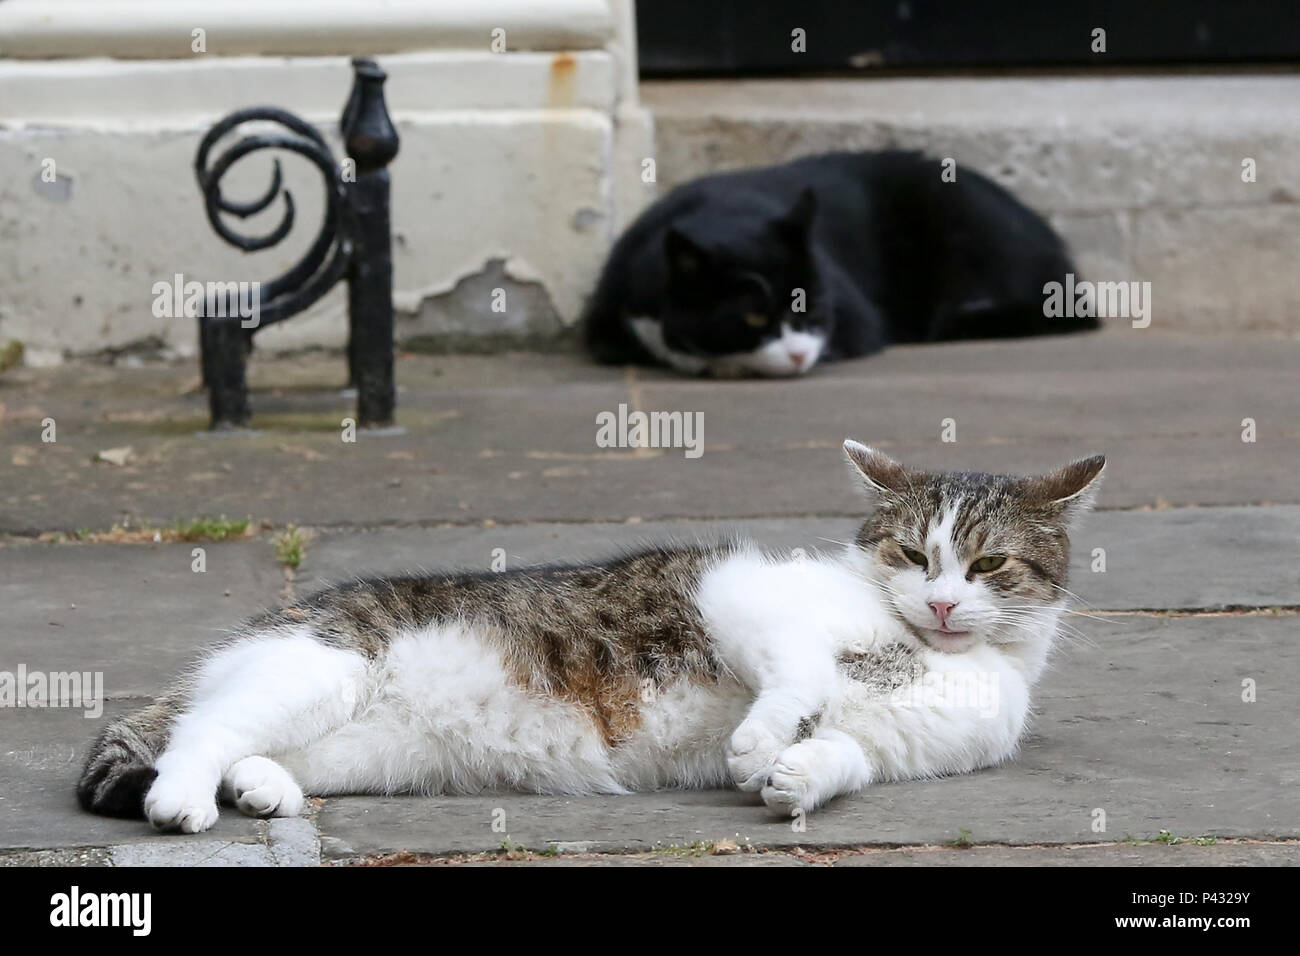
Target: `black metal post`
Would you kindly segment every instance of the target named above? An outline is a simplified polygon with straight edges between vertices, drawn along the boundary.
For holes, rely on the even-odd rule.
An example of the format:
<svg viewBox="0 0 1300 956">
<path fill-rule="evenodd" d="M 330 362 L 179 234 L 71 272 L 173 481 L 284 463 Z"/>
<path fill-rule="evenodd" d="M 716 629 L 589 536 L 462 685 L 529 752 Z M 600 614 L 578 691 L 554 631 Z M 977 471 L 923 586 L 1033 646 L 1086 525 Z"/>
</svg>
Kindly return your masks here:
<svg viewBox="0 0 1300 956">
<path fill-rule="evenodd" d="M 357 387 L 357 420 L 362 428 L 391 425 L 394 413 L 392 270 L 388 164 L 398 152 L 399 140 L 383 98 L 384 71 L 371 59 L 353 59 L 354 83 L 340 122 L 350 161 L 340 168 L 320 133 L 300 118 L 275 108 L 242 109 L 227 116 L 208 132 L 197 151 L 195 170 L 211 225 L 224 240 L 248 252 L 269 248 L 284 239 L 293 227 L 295 208 L 289 189 L 282 189 L 281 168 L 276 159 L 270 186 L 260 198 L 243 203 L 222 196 L 219 182 L 229 168 L 249 152 L 271 148 L 295 152 L 312 162 L 326 181 L 326 212 L 318 234 L 305 255 L 281 277 L 259 284 L 255 325 L 234 306 L 245 299 L 231 292 L 213 312 L 199 315 L 203 381 L 208 390 L 212 430 L 244 427 L 251 419 L 244 366 L 256 331 L 297 315 L 320 299 L 339 279 L 348 278 L 350 331 L 348 350 L 349 382 Z M 248 236 L 233 231 L 222 218 L 223 214 L 243 219 L 267 209 L 281 193 L 285 204 L 281 222 L 265 236 Z M 207 158 L 217 142 L 245 122 L 270 120 L 290 133 L 248 135 L 228 148 L 209 166 Z"/>
<path fill-rule="evenodd" d="M 393 343 L 392 262 L 390 211 L 390 175 L 386 167 L 397 153 L 399 142 L 383 102 L 383 84 L 387 76 L 371 61 L 354 61 L 356 94 L 350 101 L 343 131 L 347 151 L 355 166 L 355 181 L 347 191 L 356 230 L 348 274 L 350 330 L 349 353 L 350 374 L 357 391 L 357 417 L 360 428 L 392 425 L 395 399 Z"/>
<path fill-rule="evenodd" d="M 205 385 L 209 396 L 211 430 L 221 430 L 247 426 L 251 415 L 246 378 L 246 360 L 250 343 L 249 338 L 237 322 L 205 322 L 201 320 L 202 352 Z"/>
</svg>

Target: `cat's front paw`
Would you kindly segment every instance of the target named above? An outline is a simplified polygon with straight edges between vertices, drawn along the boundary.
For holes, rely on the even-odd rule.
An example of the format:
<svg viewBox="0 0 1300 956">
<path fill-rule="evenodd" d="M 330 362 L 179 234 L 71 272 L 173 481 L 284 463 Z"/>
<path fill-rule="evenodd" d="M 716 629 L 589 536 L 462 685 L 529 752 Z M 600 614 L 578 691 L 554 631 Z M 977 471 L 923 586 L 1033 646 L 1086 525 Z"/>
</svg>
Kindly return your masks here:
<svg viewBox="0 0 1300 956">
<path fill-rule="evenodd" d="M 157 830 L 168 832 L 199 833 L 211 828 L 218 819 L 215 787 L 205 785 L 179 774 L 159 775 L 146 796 L 144 805 L 146 817 Z"/>
<path fill-rule="evenodd" d="M 855 792 L 872 782 L 871 768 L 861 747 L 855 740 L 842 732 L 824 727 L 815 737 L 793 744 L 779 755 L 761 791 L 762 800 L 772 810 L 783 815 L 796 815 L 810 812 L 840 794 Z"/>
<path fill-rule="evenodd" d="M 800 812 L 810 813 L 819 802 L 815 779 L 817 768 L 815 749 L 796 744 L 785 751 L 778 758 L 761 791 L 761 797 L 765 805 L 774 812 L 784 816 L 793 816 Z"/>
<path fill-rule="evenodd" d="M 238 761 L 226 773 L 222 786 L 222 795 L 247 815 L 257 817 L 285 817 L 298 816 L 304 805 L 304 797 L 301 789 L 288 771 L 274 761 L 262 756 L 252 756 Z"/>
<path fill-rule="evenodd" d="M 757 791 L 763 786 L 774 763 L 789 741 L 784 740 L 756 721 L 748 720 L 740 725 L 731 737 L 726 753 L 729 772 L 735 785 L 742 791 Z"/>
</svg>

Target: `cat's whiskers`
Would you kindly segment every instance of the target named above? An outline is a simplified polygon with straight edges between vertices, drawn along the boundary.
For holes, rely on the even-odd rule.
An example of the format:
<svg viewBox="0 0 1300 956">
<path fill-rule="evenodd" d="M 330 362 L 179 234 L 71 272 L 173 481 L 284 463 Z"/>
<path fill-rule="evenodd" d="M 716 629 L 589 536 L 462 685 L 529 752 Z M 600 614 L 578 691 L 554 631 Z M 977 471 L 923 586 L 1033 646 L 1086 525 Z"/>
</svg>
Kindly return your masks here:
<svg viewBox="0 0 1300 956">
<path fill-rule="evenodd" d="M 1031 625 L 1042 627 L 1045 622 L 1042 618 L 1023 611 L 1013 611 L 1003 608 L 1004 614 L 1000 614 L 995 620 L 1000 623 L 1029 630 Z M 1056 623 L 1057 634 L 1067 643 L 1082 643 L 1091 646 L 1096 646 L 1094 641 L 1083 632 L 1074 626 L 1058 619 Z"/>
<path fill-rule="evenodd" d="M 872 577 L 861 570 L 855 568 L 850 570 L 858 577 L 865 582 L 872 585 L 891 597 L 897 598 L 905 596 L 903 592 L 895 588 L 890 584 L 886 582 Z"/>
<path fill-rule="evenodd" d="M 1115 623 L 1116 619 L 1111 616 L 1105 616 L 1078 610 L 1067 606 L 1059 609 L 1060 614 L 1076 617 L 1080 617 L 1104 623 Z M 1130 626 L 1128 622 L 1118 622 L 1123 626 Z"/>
<path fill-rule="evenodd" d="M 1076 603 L 1086 607 L 1093 607 L 1090 603 L 1082 599 L 1074 592 L 1069 589 L 1051 582 L 1050 586 L 1063 593 Z"/>
<path fill-rule="evenodd" d="M 886 582 L 876 579 L 859 568 L 850 568 L 851 572 L 866 583 L 878 589 L 886 600 L 887 608 L 899 618 L 906 620 L 906 616 L 899 604 L 899 600 L 904 597 L 903 593 Z"/>
<path fill-rule="evenodd" d="M 1023 605 L 1021 606 L 1002 606 L 986 621 L 986 625 L 1003 639 L 994 643 L 1007 643 L 1020 642 L 1031 638 L 1034 632 L 1043 629 L 1047 624 L 1045 612 L 1049 609 L 1039 605 Z M 1082 631 L 1058 619 L 1056 623 L 1056 634 L 1063 643 L 1070 644 L 1080 643 L 1096 646 Z M 1015 636 L 1012 632 L 1019 632 L 1019 636 Z"/>
</svg>

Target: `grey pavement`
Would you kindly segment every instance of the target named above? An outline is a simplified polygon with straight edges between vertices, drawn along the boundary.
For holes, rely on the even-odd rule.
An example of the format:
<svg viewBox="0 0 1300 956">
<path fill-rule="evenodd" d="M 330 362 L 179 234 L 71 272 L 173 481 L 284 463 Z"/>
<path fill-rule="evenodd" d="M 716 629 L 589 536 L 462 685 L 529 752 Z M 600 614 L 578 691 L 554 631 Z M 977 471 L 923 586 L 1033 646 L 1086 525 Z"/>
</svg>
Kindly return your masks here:
<svg viewBox="0 0 1300 956">
<path fill-rule="evenodd" d="M 314 356 L 253 364 L 256 435 L 217 440 L 195 438 L 205 424 L 204 401 L 191 368 L 18 370 L 0 384 L 5 411 L 0 434 L 0 534 L 106 528 L 121 520 L 161 523 L 202 514 L 324 526 L 798 516 L 854 514 L 860 502 L 840 466 L 840 442 L 853 436 L 924 467 L 1014 471 L 1045 470 L 1071 457 L 1102 450 L 1113 465 L 1099 503 L 1104 508 L 1300 503 L 1300 426 L 1295 417 L 1300 341 L 1262 337 L 1195 338 L 1120 328 L 1093 335 L 1045 340 L 898 347 L 864 360 L 827 366 L 800 380 L 715 382 L 675 379 L 661 372 L 593 367 L 573 355 L 406 357 L 398 362 L 403 436 L 340 441 L 341 424 L 353 407 L 338 389 L 343 369 L 337 359 Z M 681 449 L 598 449 L 596 415 L 625 403 L 634 409 L 702 413 L 704 454 L 688 460 Z M 91 461 L 98 451 L 131 447 L 124 466 Z M 58 442 L 41 442 L 43 419 L 56 421 Z M 956 442 L 940 441 L 944 420 L 954 420 Z M 1240 440 L 1247 417 L 1256 423 L 1256 442 Z"/>
<path fill-rule="evenodd" d="M 0 708 L 0 865 L 300 865 L 455 860 L 496 865 L 1289 865 L 1300 862 L 1300 694 L 1300 497 L 1296 381 L 1300 343 L 1260 338 L 1204 339 L 1121 329 L 1077 339 L 901 348 L 792 382 L 685 382 L 654 371 L 593 368 L 574 356 L 402 357 L 401 436 L 341 443 L 337 429 L 351 402 L 337 390 L 341 362 L 321 355 L 254 363 L 256 435 L 201 439 L 202 407 L 189 365 L 24 369 L 0 379 L 0 671 L 85 671 L 103 678 L 102 715 L 74 707 Z M 351 797 L 314 801 L 308 818 L 263 822 L 226 811 L 215 829 L 199 838 L 157 836 L 144 823 L 87 816 L 76 807 L 72 787 L 85 748 L 107 720 L 156 696 L 178 670 L 238 621 L 278 601 L 286 582 L 271 539 L 287 523 L 307 525 L 312 535 L 292 586 L 298 593 L 351 575 L 439 567 L 487 568 L 499 553 L 509 565 L 598 558 L 635 542 L 745 534 L 772 548 L 834 549 L 853 534 L 860 504 L 837 450 L 849 434 L 922 466 L 1027 471 L 1097 449 L 1111 456 L 1100 508 L 1074 536 L 1072 583 L 1080 610 L 1041 687 L 1023 753 L 1004 766 L 964 777 L 877 786 L 811 816 L 801 831 L 734 791 L 581 798 L 494 794 L 471 797 Z M 595 415 L 619 406 L 704 413 L 704 455 L 595 447 Z M 90 543 L 50 540 L 58 532 L 221 515 L 256 518 L 255 535 L 228 542 Z M 95 451 L 131 446 L 126 466 L 91 461 Z M 1150 843 L 1163 831 L 1212 845 Z M 58 442 L 39 441 L 43 418 L 57 420 Z M 957 442 L 940 441 L 943 418 L 956 419 Z M 503 841 L 549 855 L 501 855 Z M 1242 419 L 1254 419 L 1258 441 L 1242 442 Z M 192 571 L 194 547 L 204 548 L 206 571 Z M 734 841 L 744 852 L 713 853 Z"/>
<path fill-rule="evenodd" d="M 1071 588 L 1078 596 L 1080 610 L 1219 609 L 1226 607 L 1300 606 L 1300 506 L 1264 508 L 1219 507 L 1152 511 L 1111 511 L 1092 514 L 1072 538 Z M 814 518 L 564 524 L 544 523 L 486 528 L 388 529 L 381 532 L 321 534 L 309 548 L 297 578 L 301 587 L 323 586 L 355 575 L 360 568 L 378 574 L 433 567 L 487 568 L 498 555 L 511 567 L 548 562 L 598 559 L 626 547 L 646 542 L 715 540 L 737 533 L 775 550 L 835 551 L 852 539 L 860 522 L 854 518 Z M 1187 560 L 1197 554 L 1208 556 L 1206 561 Z"/>
</svg>

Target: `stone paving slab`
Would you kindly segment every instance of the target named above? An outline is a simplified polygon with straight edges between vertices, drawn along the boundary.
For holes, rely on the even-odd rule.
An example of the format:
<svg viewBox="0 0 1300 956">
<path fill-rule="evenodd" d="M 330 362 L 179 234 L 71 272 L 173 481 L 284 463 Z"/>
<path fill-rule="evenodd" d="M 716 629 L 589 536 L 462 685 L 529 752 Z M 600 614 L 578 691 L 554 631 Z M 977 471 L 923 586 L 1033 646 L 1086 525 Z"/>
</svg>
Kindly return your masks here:
<svg viewBox="0 0 1300 956">
<path fill-rule="evenodd" d="M 1213 609 L 1227 607 L 1300 606 L 1300 506 L 1280 506 L 1263 508 L 1240 507 L 1098 512 L 1090 516 L 1073 538 L 1071 586 L 1087 606 L 1099 609 Z M 1105 549 L 1105 573 L 1093 572 L 1095 548 Z"/>
<path fill-rule="evenodd" d="M 111 865 L 112 851 L 106 847 L 47 850 L 24 850 L 0 852 L 0 867 L 105 867 Z"/>
<path fill-rule="evenodd" d="M 552 842 L 584 842 L 601 851 L 631 851 L 725 839 L 774 847 L 939 844 L 960 839 L 964 831 L 977 843 L 1055 844 L 1155 837 L 1164 828 L 1179 836 L 1300 838 L 1300 811 L 1293 796 L 1300 779 L 1300 742 L 1293 731 L 1300 718 L 1300 701 L 1291 690 L 1300 675 L 1297 617 L 1221 616 L 1191 618 L 1128 616 L 1086 624 L 1087 640 L 1061 653 L 1039 690 L 1036 719 L 1019 758 L 1004 766 L 970 775 L 878 786 L 812 814 L 803 833 L 770 816 L 750 795 L 727 791 L 643 794 L 623 797 L 542 797 L 512 794 L 424 798 L 345 797 L 327 800 L 318 818 L 327 859 L 403 850 L 438 854 L 496 849 L 507 835 L 512 842 L 539 850 Z M 1256 680 L 1257 703 L 1242 702 L 1242 679 Z M 1095 809 L 1106 811 L 1106 832 L 1092 832 Z M 504 810 L 506 835 L 492 829 L 496 809 Z"/>
<path fill-rule="evenodd" d="M 259 363 L 255 401 L 262 432 L 245 438 L 203 439 L 203 396 L 180 393 L 194 384 L 194 369 L 184 365 L 112 370 L 23 370 L 0 381 L 0 532 L 106 527 L 126 516 L 159 522 L 205 514 L 251 515 L 276 522 L 332 525 L 694 517 L 739 517 L 852 513 L 858 501 L 839 464 L 839 441 L 853 435 L 924 467 L 1038 471 L 1096 449 L 1111 455 L 1113 468 L 1100 502 L 1103 507 L 1300 502 L 1294 384 L 1300 341 L 1198 338 L 1120 329 L 1070 338 L 896 347 L 869 359 L 827 366 L 795 382 L 682 380 L 656 370 L 597 369 L 578 356 L 404 357 L 399 366 L 401 436 L 341 442 L 340 423 L 352 407 L 337 387 L 341 372 L 334 358 L 281 359 Z M 641 452 L 596 447 L 596 415 L 625 403 L 634 409 L 704 413 L 704 455 L 686 460 L 681 449 Z M 96 451 L 129 446 L 134 454 L 123 467 L 91 461 Z M 58 421 L 58 442 L 40 442 L 41 421 L 48 416 Z M 939 441 L 944 418 L 956 420 L 956 443 Z M 1256 420 L 1257 442 L 1240 441 L 1244 418 Z"/>
<path fill-rule="evenodd" d="M 0 850 L 0 866 L 150 867 L 163 866 L 198 867 L 303 867 L 320 865 L 319 843 L 313 824 L 305 818 L 288 818 L 252 824 L 253 834 L 263 838 L 260 843 L 245 839 L 212 839 L 210 833 L 192 837 L 160 836 L 107 847 L 79 847 L 68 849 Z"/>
<path fill-rule="evenodd" d="M 544 432 L 554 428 L 571 440 L 572 424 L 538 423 L 534 445 L 509 448 L 443 432 L 361 440 L 348 446 L 325 434 L 270 434 L 230 440 L 171 439 L 148 452 L 149 460 L 122 468 L 88 462 L 91 455 L 115 442 L 139 449 L 145 440 L 122 435 L 56 453 L 66 459 L 70 472 L 5 472 L 4 531 L 27 534 L 51 530 L 104 529 L 124 520 L 161 524 L 210 514 L 322 526 L 604 520 L 853 514 L 862 503 L 842 464 L 841 434 L 831 433 L 752 448 L 710 443 L 721 429 L 707 428 L 704 456 L 689 461 L 677 450 L 640 455 L 618 449 L 578 454 L 551 450 Z M 1254 447 L 1245 456 L 1234 431 L 1213 436 L 1116 438 L 1100 441 L 1065 438 L 942 444 L 934 440 L 876 442 L 887 453 L 918 467 L 1017 473 L 1042 472 L 1101 449 L 1111 462 L 1098 504 L 1101 509 L 1163 506 L 1297 503 L 1300 498 L 1293 476 L 1299 454 L 1294 444 L 1277 442 Z"/>
<path fill-rule="evenodd" d="M 488 867 L 556 867 L 563 868 L 596 866 L 624 868 L 633 867 L 704 867 L 709 868 L 758 867 L 762 868 L 800 866 L 809 865 L 792 855 L 784 853 L 736 853 L 729 855 L 678 855 L 671 853 L 649 855 L 625 855 L 614 854 L 568 858 L 562 856 L 522 860 L 473 860 L 458 864 L 477 868 Z"/>
<path fill-rule="evenodd" d="M 197 651 L 221 638 L 235 623 L 276 602 L 284 580 L 269 540 L 230 542 L 143 544 L 24 544 L 0 549 L 0 671 L 14 672 L 20 663 L 30 671 L 102 672 L 104 694 L 109 698 L 157 695 Z M 192 571 L 194 547 L 205 548 L 206 572 Z"/>
<path fill-rule="evenodd" d="M 130 844 L 111 848 L 109 857 L 110 865 L 118 867 L 175 866 L 188 867 L 258 867 L 270 865 L 267 849 L 259 844 L 208 839 L 204 836 L 191 841 L 171 838 L 166 842 L 153 841 Z"/>
<path fill-rule="evenodd" d="M 1071 586 L 1081 600 L 1080 609 L 1213 609 L 1228 606 L 1297 606 L 1300 598 L 1300 506 L 1264 508 L 1216 508 L 1102 512 L 1091 515 L 1074 536 Z M 640 543 L 675 541 L 717 541 L 735 532 L 774 549 L 806 548 L 809 552 L 834 550 L 854 536 L 859 522 L 848 517 L 733 521 L 687 521 L 561 525 L 546 523 L 486 528 L 388 529 L 379 532 L 324 535 L 309 543 L 297 579 L 301 591 L 359 575 L 448 568 L 487 569 L 500 553 L 509 567 L 564 560 L 596 560 Z M 1093 572 L 1096 548 L 1104 549 L 1105 572 Z"/>
<path fill-rule="evenodd" d="M 1215 867 L 1300 866 L 1300 843 L 1219 842 L 1206 847 L 1190 843 L 1166 844 L 1110 844 L 1057 847 L 985 845 L 961 848 L 933 847 L 877 848 L 833 854 L 811 854 L 805 857 L 782 851 L 695 855 L 687 849 L 649 854 L 554 856 L 529 859 L 467 860 L 462 865 L 477 867 L 671 867 L 694 866 L 717 867 L 800 867 L 815 865 L 846 867 L 1117 867 Z"/>
<path fill-rule="evenodd" d="M 1189 843 L 1173 844 L 1112 844 L 1060 847 L 979 845 L 965 848 L 915 847 L 847 851 L 840 855 L 814 855 L 809 859 L 784 851 L 696 855 L 691 849 L 645 854 L 560 855 L 520 859 L 457 860 L 448 857 L 416 862 L 483 867 L 601 868 L 674 867 L 804 867 L 817 864 L 841 867 L 1115 867 L 1290 867 L 1300 865 L 1300 843 L 1221 842 L 1207 847 Z M 15 851 L 0 853 L 0 866 L 108 866 L 159 865 L 217 866 L 319 865 L 319 861 L 308 857 L 290 864 L 272 863 L 267 849 L 253 845 L 199 839 L 191 843 L 130 844 L 118 847 L 63 850 Z"/>
<path fill-rule="evenodd" d="M 977 846 L 966 849 L 916 848 L 875 851 L 846 855 L 832 865 L 845 867 L 907 866 L 1070 867 L 1215 867 L 1300 866 L 1300 843 L 1228 843 L 1205 846 L 1186 843 L 1173 845 L 1158 844 L 1061 847 L 1017 847 Z"/>
<path fill-rule="evenodd" d="M 141 842 L 160 842 L 180 846 L 187 838 L 178 834 L 161 837 L 143 820 L 125 820 L 87 814 L 77 806 L 74 789 L 88 746 L 106 722 L 141 705 L 141 701 L 107 702 L 101 720 L 85 719 L 80 711 L 64 709 L 26 709 L 0 710 L 0 850 L 105 847 Z M 204 839 L 227 843 L 261 843 L 260 823 L 235 812 L 225 812 Z"/>
</svg>

